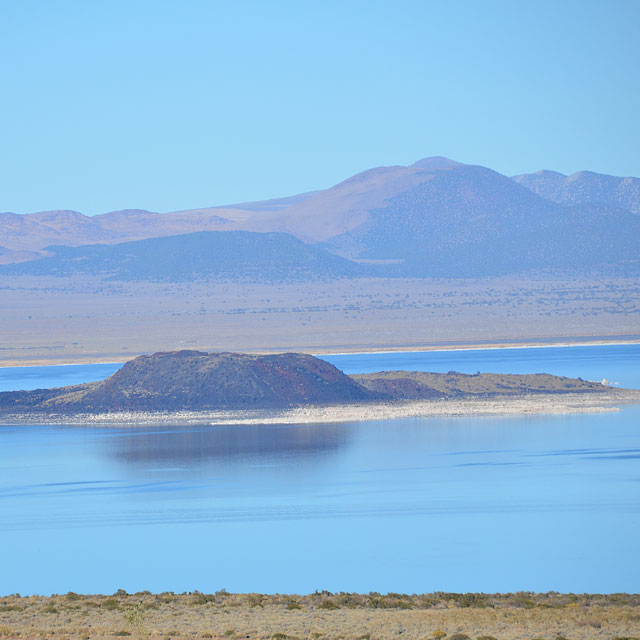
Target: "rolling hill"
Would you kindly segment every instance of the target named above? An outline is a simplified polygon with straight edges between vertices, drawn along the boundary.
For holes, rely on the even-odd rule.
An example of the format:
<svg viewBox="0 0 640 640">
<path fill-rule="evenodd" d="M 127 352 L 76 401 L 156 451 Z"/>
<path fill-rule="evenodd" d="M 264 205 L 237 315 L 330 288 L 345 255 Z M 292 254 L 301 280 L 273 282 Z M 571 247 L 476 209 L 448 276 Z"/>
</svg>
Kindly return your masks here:
<svg viewBox="0 0 640 640">
<path fill-rule="evenodd" d="M 364 273 L 363 267 L 319 248 L 307 245 L 290 235 L 282 233 L 257 233 L 241 231 L 224 232 L 207 231 L 190 234 L 155 238 L 110 245 L 92 245 L 76 247 L 52 246 L 47 250 L 55 255 L 37 260 L 4 266 L 0 266 L 0 275 L 43 275 L 59 277 L 69 277 L 77 275 L 99 275 L 114 280 L 137 280 L 182 281 L 213 277 L 222 280 L 238 280 L 254 282 L 284 282 L 326 278 L 355 277 Z"/>
<path fill-rule="evenodd" d="M 8 212 L 0 213 L 0 233 L 1 243 L 6 249 L 18 251 L 24 250 L 31 251 L 37 250 L 52 244 L 63 244 L 72 246 L 100 242 L 113 242 L 119 240 L 119 235 L 101 226 L 99 222 L 76 211 L 48 211 L 39 213 L 23 215 Z"/>
</svg>

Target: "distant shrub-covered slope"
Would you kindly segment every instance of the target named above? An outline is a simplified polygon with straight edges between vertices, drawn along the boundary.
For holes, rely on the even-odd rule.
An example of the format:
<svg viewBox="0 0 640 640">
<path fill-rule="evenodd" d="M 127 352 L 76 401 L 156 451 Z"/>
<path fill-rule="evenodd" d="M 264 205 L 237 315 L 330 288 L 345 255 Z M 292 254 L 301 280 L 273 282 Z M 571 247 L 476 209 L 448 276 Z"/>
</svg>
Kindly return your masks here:
<svg viewBox="0 0 640 640">
<path fill-rule="evenodd" d="M 307 245 L 287 233 L 258 233 L 242 231 L 218 232 L 214 230 L 181 235 L 162 237 L 108 245 L 88 245 L 77 247 L 56 246 L 48 247 L 53 256 L 33 261 L 0 267 L 0 274 L 25 275 L 45 275 L 63 277 L 78 275 L 100 275 L 116 280 L 140 280 L 181 281 L 212 277 L 223 279 L 259 282 L 276 282 L 297 281 L 320 278 L 351 277 L 360 275 L 365 271 L 362 266 L 317 247 Z"/>
<path fill-rule="evenodd" d="M 423 277 L 481 277 L 535 270 L 578 271 L 616 267 L 622 273 L 638 273 L 640 266 L 640 216 L 624 209 L 606 204 L 583 203 L 566 206 L 543 198 L 515 181 L 484 167 L 461 165 L 431 172 L 428 179 L 387 199 L 384 205 L 370 210 L 368 219 L 358 226 L 325 242 L 322 246 L 350 259 L 396 261 L 385 269 L 390 274 Z"/>
<path fill-rule="evenodd" d="M 632 177 L 620 177 L 596 173 L 589 171 L 581 171 L 569 176 L 553 171 L 542 170 L 531 174 L 524 174 L 511 177 L 514 181 L 526 187 L 543 198 L 562 204 L 602 204 L 625 209 L 636 214 L 640 214 L 640 179 Z"/>
</svg>

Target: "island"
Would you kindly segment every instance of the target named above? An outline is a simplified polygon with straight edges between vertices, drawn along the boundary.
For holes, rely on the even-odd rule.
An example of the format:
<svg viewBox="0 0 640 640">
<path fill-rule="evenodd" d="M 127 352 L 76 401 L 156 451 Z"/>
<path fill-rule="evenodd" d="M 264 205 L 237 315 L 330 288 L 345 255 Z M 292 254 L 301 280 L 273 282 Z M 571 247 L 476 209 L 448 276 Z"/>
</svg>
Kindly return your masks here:
<svg viewBox="0 0 640 640">
<path fill-rule="evenodd" d="M 547 374 L 439 373 L 408 371 L 383 371 L 369 374 L 347 375 L 325 360 L 303 353 L 256 355 L 241 353 L 212 353 L 190 350 L 162 352 L 136 357 L 105 380 L 66 387 L 0 392 L 0 424 L 126 423 L 149 424 L 187 422 L 227 424 L 329 422 L 437 415 L 494 415 L 514 413 L 556 413 L 615 410 L 618 404 L 640 402 L 640 391 L 614 388 L 602 383 Z"/>
</svg>

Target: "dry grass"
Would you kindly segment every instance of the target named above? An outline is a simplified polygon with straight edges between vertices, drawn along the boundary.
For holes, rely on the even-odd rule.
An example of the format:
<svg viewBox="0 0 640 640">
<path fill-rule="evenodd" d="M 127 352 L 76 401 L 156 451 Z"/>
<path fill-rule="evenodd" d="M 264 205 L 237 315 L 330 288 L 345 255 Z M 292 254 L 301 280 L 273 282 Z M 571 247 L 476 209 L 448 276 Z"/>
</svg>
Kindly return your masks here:
<svg viewBox="0 0 640 640">
<path fill-rule="evenodd" d="M 440 593 L 420 595 L 386 594 L 334 594 L 323 592 L 305 596 L 248 594 L 229 594 L 223 591 L 215 594 L 140 593 L 131 595 L 120 592 L 112 596 L 82 596 L 72 593 L 60 596 L 6 597 L 0 599 L 0 638 L 66 638 L 70 640 L 96 638 L 191 638 L 299 640 L 381 640 L 402 638 L 408 640 L 492 640 L 531 639 L 562 640 L 640 638 L 640 595 L 620 594 L 607 595 L 539 594 L 526 593 L 504 594 L 450 594 Z"/>
</svg>

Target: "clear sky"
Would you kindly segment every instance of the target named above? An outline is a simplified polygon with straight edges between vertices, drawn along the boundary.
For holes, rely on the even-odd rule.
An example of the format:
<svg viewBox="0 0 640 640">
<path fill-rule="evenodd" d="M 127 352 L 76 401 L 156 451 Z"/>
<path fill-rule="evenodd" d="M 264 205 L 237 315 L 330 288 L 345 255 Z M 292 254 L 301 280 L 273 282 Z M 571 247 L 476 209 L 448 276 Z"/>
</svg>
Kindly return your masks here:
<svg viewBox="0 0 640 640">
<path fill-rule="evenodd" d="M 487 166 L 509 175 L 546 168 L 568 173 L 583 169 L 618 175 L 640 175 L 640 0 L 467 1 L 359 0 L 277 1 L 174 1 L 0 0 L 0 211 L 28 212 L 65 207 L 92 214 L 128 207 L 167 211 L 288 195 L 327 187 L 371 166 L 408 163 L 433 154 Z"/>
</svg>

